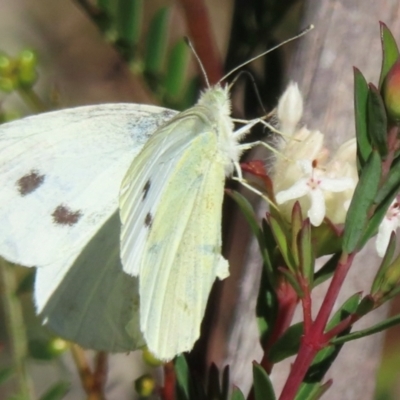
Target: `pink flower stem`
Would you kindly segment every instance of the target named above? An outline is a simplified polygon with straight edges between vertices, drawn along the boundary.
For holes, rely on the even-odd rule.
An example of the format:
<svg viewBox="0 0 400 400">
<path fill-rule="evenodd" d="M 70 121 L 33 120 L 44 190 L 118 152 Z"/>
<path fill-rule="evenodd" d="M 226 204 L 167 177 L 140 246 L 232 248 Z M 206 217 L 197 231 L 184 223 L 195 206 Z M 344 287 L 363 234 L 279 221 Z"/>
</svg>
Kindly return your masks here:
<svg viewBox="0 0 400 400">
<path fill-rule="evenodd" d="M 355 255 L 355 253 L 349 255 L 343 254 L 338 264 L 325 297 L 317 316 L 309 331 L 304 334 L 298 354 L 292 366 L 291 371 L 281 394 L 278 400 L 290 400 L 294 399 L 303 380 L 312 362 L 316 355 L 322 348 L 328 344 L 324 332 L 328 320 L 345 278 L 346 277 Z"/>
</svg>

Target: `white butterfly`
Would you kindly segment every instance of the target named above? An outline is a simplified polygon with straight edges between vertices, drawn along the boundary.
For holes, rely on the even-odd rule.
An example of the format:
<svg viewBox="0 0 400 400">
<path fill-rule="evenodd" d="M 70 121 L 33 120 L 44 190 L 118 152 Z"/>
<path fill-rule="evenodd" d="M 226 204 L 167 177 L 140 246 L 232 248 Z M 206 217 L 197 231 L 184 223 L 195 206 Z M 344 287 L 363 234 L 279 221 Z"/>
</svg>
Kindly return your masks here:
<svg viewBox="0 0 400 400">
<path fill-rule="evenodd" d="M 37 309 L 48 325 L 61 335 L 86 347 L 114 351 L 124 351 L 146 345 L 158 358 L 166 360 L 192 348 L 199 335 L 200 326 L 211 287 L 217 277 L 222 279 L 228 276 L 228 263 L 221 255 L 221 212 L 225 177 L 231 175 L 244 147 L 237 142 L 256 121 L 234 133 L 230 113 L 229 89 L 218 86 L 206 91 L 194 107 L 173 117 L 177 112 L 157 107 L 130 104 L 91 106 L 53 112 L 27 118 L 0 126 L 0 227 L 0 254 L 12 262 L 27 266 L 36 266 L 35 299 Z M 121 246 L 122 269 L 119 257 L 119 240 L 118 195 L 122 181 L 120 212 L 122 223 Z"/>
<path fill-rule="evenodd" d="M 141 347 L 145 344 L 158 359 L 167 360 L 182 352 L 191 350 L 200 333 L 200 326 L 211 287 L 216 278 L 223 279 L 229 275 L 228 263 L 221 255 L 221 211 L 225 179 L 235 171 L 240 175 L 239 157 L 250 145 L 242 145 L 238 142 L 258 120 L 250 121 L 235 132 L 230 113 L 229 88 L 217 85 L 206 90 L 195 106 L 181 113 L 157 107 L 129 104 L 117 104 L 83 107 L 43 114 L 0 126 L 0 255 L 13 262 L 27 266 L 36 266 L 35 299 L 37 309 L 48 325 L 61 335 L 86 347 L 109 351 L 125 351 Z"/>
<path fill-rule="evenodd" d="M 138 323 L 138 284 L 136 279 L 123 272 L 119 254 L 120 223 L 118 213 L 118 196 L 122 179 L 132 161 L 156 128 L 177 113 L 158 107 L 130 104 L 108 104 L 75 108 L 47 113 L 0 125 L 0 254 L 10 261 L 27 266 L 37 266 L 35 286 L 35 300 L 37 311 L 42 314 L 46 323 L 59 334 L 86 347 L 100 350 L 125 351 L 138 348 L 144 345 Z M 129 324 L 129 333 L 124 328 Z"/>
</svg>

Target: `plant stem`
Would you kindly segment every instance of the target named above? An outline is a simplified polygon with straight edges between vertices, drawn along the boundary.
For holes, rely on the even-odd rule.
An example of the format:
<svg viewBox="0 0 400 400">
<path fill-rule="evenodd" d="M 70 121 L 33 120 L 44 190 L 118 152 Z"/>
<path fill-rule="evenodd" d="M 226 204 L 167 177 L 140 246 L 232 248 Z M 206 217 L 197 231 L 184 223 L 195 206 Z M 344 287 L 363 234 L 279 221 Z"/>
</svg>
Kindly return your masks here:
<svg viewBox="0 0 400 400">
<path fill-rule="evenodd" d="M 11 266 L 5 261 L 0 259 L 0 270 L 2 285 L 3 302 L 5 310 L 5 318 L 9 339 L 11 344 L 14 369 L 18 384 L 18 389 L 19 393 L 18 397 L 27 400 L 34 398 L 32 383 L 29 377 L 26 366 L 26 360 L 28 352 L 26 330 L 23 319 L 22 307 L 20 301 L 16 295 L 17 281 L 15 274 L 15 267 Z"/>
<path fill-rule="evenodd" d="M 161 389 L 160 391 L 161 397 L 163 400 L 175 400 L 175 389 L 176 379 L 174 366 L 172 362 L 169 362 L 164 365 L 163 370 L 164 368 L 164 385 Z"/>
<path fill-rule="evenodd" d="M 300 348 L 288 378 L 280 396 L 279 400 L 290 400 L 294 399 L 303 380 L 312 362 L 316 355 L 327 343 L 324 333 L 325 328 L 345 278 L 354 259 L 355 253 L 348 255 L 342 254 L 323 302 L 316 318 L 309 331 L 303 336 Z"/>
<path fill-rule="evenodd" d="M 75 344 L 71 344 L 71 352 L 74 360 L 76 364 L 83 388 L 87 394 L 87 400 L 103 400 L 104 398 L 103 390 L 104 386 L 104 372 L 105 368 L 104 367 L 106 359 L 104 356 L 106 354 L 101 352 L 97 354 L 96 359 L 96 372 L 93 374 L 88 363 L 83 349 L 79 346 Z M 100 381 L 96 381 L 101 377 Z"/>
</svg>

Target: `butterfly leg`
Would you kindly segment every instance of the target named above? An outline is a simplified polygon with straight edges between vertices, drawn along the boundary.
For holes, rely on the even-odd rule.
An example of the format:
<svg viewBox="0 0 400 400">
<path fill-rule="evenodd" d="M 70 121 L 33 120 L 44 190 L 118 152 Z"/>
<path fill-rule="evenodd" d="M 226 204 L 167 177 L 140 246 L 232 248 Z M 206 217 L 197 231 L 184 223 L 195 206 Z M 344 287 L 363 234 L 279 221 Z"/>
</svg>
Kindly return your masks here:
<svg viewBox="0 0 400 400">
<path fill-rule="evenodd" d="M 275 205 L 264 193 L 257 189 L 248 182 L 243 176 L 241 168 L 239 163 L 234 163 L 234 165 L 236 172 L 237 176 L 232 178 L 234 180 L 240 183 L 241 185 L 262 198 L 273 207 L 277 208 L 276 207 Z"/>
</svg>

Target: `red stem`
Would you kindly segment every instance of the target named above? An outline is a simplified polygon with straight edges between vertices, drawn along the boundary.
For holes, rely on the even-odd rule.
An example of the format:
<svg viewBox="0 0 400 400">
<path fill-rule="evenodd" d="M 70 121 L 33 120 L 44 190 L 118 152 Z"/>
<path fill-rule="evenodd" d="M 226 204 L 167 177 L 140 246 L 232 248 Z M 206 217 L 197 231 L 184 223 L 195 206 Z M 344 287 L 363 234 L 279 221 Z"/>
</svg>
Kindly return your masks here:
<svg viewBox="0 0 400 400">
<path fill-rule="evenodd" d="M 312 303 L 310 289 L 309 285 L 307 281 L 305 281 L 304 277 L 299 277 L 299 282 L 303 291 L 303 296 L 301 299 L 302 306 L 303 310 L 304 328 L 304 335 L 307 335 L 311 328 L 312 324 Z"/>
<path fill-rule="evenodd" d="M 175 373 L 174 366 L 172 362 L 169 362 L 164 365 L 164 385 L 160 390 L 160 394 L 162 399 L 165 400 L 175 400 L 175 388 L 176 378 Z"/>
<path fill-rule="evenodd" d="M 290 400 L 294 399 L 299 388 L 312 362 L 319 350 L 323 348 L 327 343 L 324 333 L 325 328 L 340 290 L 354 258 L 355 254 L 347 255 L 343 254 L 338 264 L 327 292 L 319 311 L 315 321 L 312 325 L 311 329 L 303 336 L 299 352 L 291 369 L 291 371 L 284 387 L 279 400 Z"/>
<path fill-rule="evenodd" d="M 355 254 L 355 253 L 348 255 L 343 254 L 340 260 L 336 269 L 329 287 L 324 300 L 319 311 L 312 329 L 322 334 L 328 321 L 328 319 L 331 313 L 338 296 L 340 290 L 350 267 L 352 264 Z"/>
</svg>

